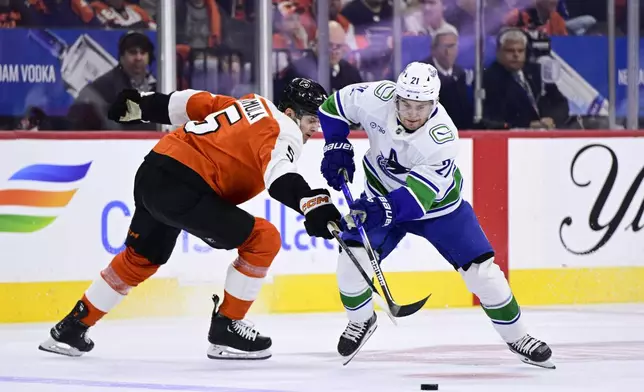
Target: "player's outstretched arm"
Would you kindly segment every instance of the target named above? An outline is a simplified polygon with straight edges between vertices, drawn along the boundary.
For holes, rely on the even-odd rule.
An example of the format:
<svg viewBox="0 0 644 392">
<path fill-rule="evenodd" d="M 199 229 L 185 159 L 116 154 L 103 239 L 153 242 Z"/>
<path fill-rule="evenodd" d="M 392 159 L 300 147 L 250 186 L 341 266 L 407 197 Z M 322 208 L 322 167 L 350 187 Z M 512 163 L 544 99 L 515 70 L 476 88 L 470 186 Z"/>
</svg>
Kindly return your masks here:
<svg viewBox="0 0 644 392">
<path fill-rule="evenodd" d="M 295 163 L 300 155 L 303 144 L 301 133 L 294 124 L 287 124 L 282 126 L 277 139 L 273 142 L 267 142 L 263 144 L 259 154 L 259 162 L 263 168 L 265 186 L 272 198 L 305 216 L 305 228 L 310 236 L 332 239 L 332 235 L 327 228 L 328 222 L 335 222 L 339 224 L 341 215 L 331 200 L 329 191 L 325 189 L 312 189 L 303 177 L 298 173 Z"/>
<path fill-rule="evenodd" d="M 460 174 L 453 159 L 446 159 L 437 164 L 423 163 L 412 167 L 406 179 L 406 185 L 391 192 L 387 195 L 369 199 L 365 198 L 358 199 L 350 207 L 351 213 L 343 218 L 343 226 L 350 230 L 355 229 L 356 225 L 355 219 L 359 219 L 367 231 L 379 227 L 383 227 L 420 218 L 435 207 L 437 203 L 460 197 Z"/>
<path fill-rule="evenodd" d="M 359 106 L 357 100 L 366 87 L 359 85 L 350 85 L 330 95 L 317 111 L 325 140 L 324 155 L 321 166 L 321 171 L 329 186 L 340 191 L 340 185 L 343 180 L 341 170 L 346 172 L 351 183 L 355 170 L 353 146 L 348 139 L 351 123 L 357 123 Z"/>
<path fill-rule="evenodd" d="M 172 125 L 181 125 L 189 121 L 203 121 L 205 117 L 231 104 L 235 99 L 231 97 L 220 95 L 214 95 L 208 92 L 195 90 L 188 90 L 176 91 L 170 94 L 154 93 L 140 93 L 135 90 L 127 89 L 120 92 L 108 111 L 108 118 L 119 123 L 134 123 L 149 122 Z"/>
</svg>

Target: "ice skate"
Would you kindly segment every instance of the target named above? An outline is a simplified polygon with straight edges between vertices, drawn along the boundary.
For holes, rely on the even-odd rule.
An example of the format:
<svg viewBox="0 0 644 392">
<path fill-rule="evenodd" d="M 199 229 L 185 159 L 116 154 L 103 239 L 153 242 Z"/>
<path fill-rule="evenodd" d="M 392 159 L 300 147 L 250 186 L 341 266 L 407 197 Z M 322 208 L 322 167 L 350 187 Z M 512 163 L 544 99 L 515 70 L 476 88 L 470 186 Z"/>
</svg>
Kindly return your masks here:
<svg viewBox="0 0 644 392">
<path fill-rule="evenodd" d="M 339 354 L 346 358 L 343 364 L 344 365 L 348 364 L 355 356 L 377 328 L 377 317 L 375 311 L 370 319 L 364 322 L 356 322 L 350 321 L 341 336 L 339 340 L 337 349 Z"/>
<path fill-rule="evenodd" d="M 232 320 L 220 314 L 218 310 L 219 297 L 215 294 L 213 297 L 214 307 L 208 339 L 211 344 L 207 352 L 207 356 L 212 359 L 244 359 L 249 360 L 268 359 L 272 355 L 269 349 L 273 343 L 269 337 L 263 336 L 251 326 L 240 320 Z"/>
<path fill-rule="evenodd" d="M 77 357 L 92 350 L 94 346 L 94 342 L 86 336 L 89 327 L 79 320 L 87 315 L 88 311 L 85 304 L 79 300 L 71 312 L 50 330 L 50 338 L 38 346 L 40 350 L 68 356 Z"/>
<path fill-rule="evenodd" d="M 556 367 L 550 360 L 552 352 L 548 345 L 544 342 L 532 337 L 528 333 L 524 337 L 513 343 L 508 343 L 510 350 L 518 356 L 525 363 L 540 367 L 551 369 L 555 369 Z"/>
</svg>

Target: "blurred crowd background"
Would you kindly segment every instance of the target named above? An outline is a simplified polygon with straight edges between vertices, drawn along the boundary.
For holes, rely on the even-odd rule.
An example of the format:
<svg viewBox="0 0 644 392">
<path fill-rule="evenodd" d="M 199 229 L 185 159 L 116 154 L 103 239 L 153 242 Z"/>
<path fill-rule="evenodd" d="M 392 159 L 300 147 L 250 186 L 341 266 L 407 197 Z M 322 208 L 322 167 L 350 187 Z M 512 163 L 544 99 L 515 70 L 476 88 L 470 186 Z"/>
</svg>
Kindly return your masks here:
<svg viewBox="0 0 644 392">
<path fill-rule="evenodd" d="M 257 49 L 262 41 L 272 42 L 270 71 L 275 94 L 292 78 L 300 76 L 318 79 L 319 69 L 328 69 L 330 92 L 351 84 L 386 79 L 395 80 L 397 68 L 417 60 L 434 64 L 442 79 L 440 100 L 460 129 L 617 129 L 625 127 L 628 108 L 628 71 L 627 62 L 628 0 L 614 0 L 615 34 L 609 37 L 608 0 L 482 0 L 482 24 L 477 37 L 477 0 L 396 0 L 327 0 L 328 42 L 319 42 L 317 0 L 175 0 L 175 26 L 176 89 L 199 89 L 238 97 L 251 92 L 260 93 L 257 74 L 261 66 Z M 156 125 L 129 127 L 110 122 L 106 117 L 106 108 L 122 88 L 135 88 L 142 92 L 159 91 L 161 0 L 0 0 L 0 130 L 128 130 L 157 129 Z M 272 38 L 257 32 L 259 8 L 271 6 Z M 615 43 L 615 72 L 609 74 L 609 42 Z M 328 64 L 321 64 L 317 57 L 321 47 L 327 48 Z M 475 100 L 477 81 L 483 91 L 478 109 Z M 614 102 L 608 100 L 611 81 L 617 87 Z M 617 121 L 611 125 L 607 116 L 612 107 Z M 644 71 L 638 70 L 639 90 L 644 83 Z M 476 62 L 480 57 L 482 68 L 477 75 Z M 644 106 L 639 101 L 640 117 L 644 117 Z M 397 50 L 400 64 L 395 64 Z"/>
</svg>

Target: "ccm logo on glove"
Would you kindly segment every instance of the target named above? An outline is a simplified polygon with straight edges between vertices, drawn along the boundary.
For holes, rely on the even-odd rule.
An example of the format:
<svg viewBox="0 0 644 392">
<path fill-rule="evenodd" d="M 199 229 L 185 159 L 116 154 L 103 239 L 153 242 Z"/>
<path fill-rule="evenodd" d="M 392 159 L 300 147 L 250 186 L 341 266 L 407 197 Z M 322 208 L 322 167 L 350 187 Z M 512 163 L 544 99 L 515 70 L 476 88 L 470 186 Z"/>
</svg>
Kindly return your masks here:
<svg viewBox="0 0 644 392">
<path fill-rule="evenodd" d="M 353 147 L 351 143 L 345 142 L 346 143 L 339 142 L 335 142 L 337 143 L 329 143 L 324 146 L 323 151 L 323 152 L 327 152 L 333 150 L 343 150 L 352 151 Z"/>
<path fill-rule="evenodd" d="M 331 203 L 329 196 L 325 195 L 315 196 L 310 198 L 306 198 L 301 200 L 302 203 L 301 208 L 302 213 L 305 215 L 310 211 L 322 205 L 329 204 Z"/>
</svg>

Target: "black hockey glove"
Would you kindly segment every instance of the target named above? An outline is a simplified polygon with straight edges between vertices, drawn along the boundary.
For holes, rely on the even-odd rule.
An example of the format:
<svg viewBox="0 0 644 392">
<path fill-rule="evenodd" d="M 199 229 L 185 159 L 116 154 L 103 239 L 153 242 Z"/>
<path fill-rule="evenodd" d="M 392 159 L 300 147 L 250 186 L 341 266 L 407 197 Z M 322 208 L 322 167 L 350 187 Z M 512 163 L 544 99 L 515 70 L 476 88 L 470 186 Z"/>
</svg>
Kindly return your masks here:
<svg viewBox="0 0 644 392">
<path fill-rule="evenodd" d="M 113 121 L 120 123 L 131 124 L 142 123 L 142 112 L 140 106 L 142 96 L 137 90 L 129 89 L 125 89 L 120 92 L 117 97 L 108 110 L 108 118 Z"/>
<path fill-rule="evenodd" d="M 321 237 L 327 239 L 334 238 L 327 228 L 328 222 L 334 222 L 339 224 L 341 217 L 340 213 L 331 200 L 329 191 L 325 189 L 314 189 L 307 192 L 300 200 L 300 209 L 305 217 L 304 225 L 308 234 L 313 237 Z"/>
</svg>

